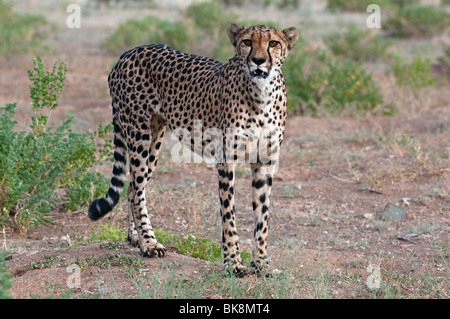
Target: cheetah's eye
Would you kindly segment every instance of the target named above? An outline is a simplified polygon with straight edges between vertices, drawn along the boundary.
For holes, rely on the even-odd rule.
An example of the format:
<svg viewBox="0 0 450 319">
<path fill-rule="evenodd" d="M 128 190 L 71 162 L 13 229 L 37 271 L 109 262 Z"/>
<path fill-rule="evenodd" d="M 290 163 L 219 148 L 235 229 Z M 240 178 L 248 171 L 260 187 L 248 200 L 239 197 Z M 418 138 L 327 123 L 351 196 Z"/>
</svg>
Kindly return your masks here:
<svg viewBox="0 0 450 319">
<path fill-rule="evenodd" d="M 252 41 L 247 39 L 242 41 L 244 42 L 243 43 L 247 46 L 252 46 Z"/>
<path fill-rule="evenodd" d="M 277 41 L 270 41 L 269 44 L 269 46 L 273 48 L 274 47 L 275 47 L 280 43 Z"/>
</svg>

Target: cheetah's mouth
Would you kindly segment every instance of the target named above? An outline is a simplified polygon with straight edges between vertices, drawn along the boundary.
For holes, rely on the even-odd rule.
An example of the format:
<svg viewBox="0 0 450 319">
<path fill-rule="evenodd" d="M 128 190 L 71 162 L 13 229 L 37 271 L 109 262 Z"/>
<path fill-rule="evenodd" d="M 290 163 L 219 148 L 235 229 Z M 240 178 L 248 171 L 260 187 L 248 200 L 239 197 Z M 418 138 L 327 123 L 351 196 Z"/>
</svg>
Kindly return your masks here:
<svg viewBox="0 0 450 319">
<path fill-rule="evenodd" d="M 257 68 L 249 73 L 252 78 L 261 78 L 266 79 L 268 77 L 269 73 L 264 71 L 259 68 Z"/>
</svg>

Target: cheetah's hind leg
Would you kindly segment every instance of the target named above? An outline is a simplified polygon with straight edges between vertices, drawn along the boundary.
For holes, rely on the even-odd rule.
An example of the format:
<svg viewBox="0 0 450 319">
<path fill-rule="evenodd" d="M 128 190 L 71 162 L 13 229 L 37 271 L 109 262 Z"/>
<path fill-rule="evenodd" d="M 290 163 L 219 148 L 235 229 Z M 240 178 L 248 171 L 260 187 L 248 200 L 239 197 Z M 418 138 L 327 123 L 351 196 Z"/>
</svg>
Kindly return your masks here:
<svg viewBox="0 0 450 319">
<path fill-rule="evenodd" d="M 128 187 L 127 192 L 128 203 L 127 204 L 128 211 L 127 213 L 128 233 L 128 237 L 127 239 L 130 244 L 134 247 L 139 247 L 139 235 L 134 221 L 134 217 L 132 213 L 132 207 L 130 201 L 131 200 L 129 196 L 132 191 L 131 188 L 131 183 Z"/>
<path fill-rule="evenodd" d="M 149 215 L 147 211 L 145 186 L 150 179 L 156 167 L 161 143 L 164 136 L 165 122 L 162 118 L 154 115 L 151 119 L 150 123 L 151 131 L 141 131 L 134 133 L 139 146 L 129 150 L 131 183 L 128 189 L 129 229 L 129 240 L 132 245 L 138 243 L 143 256 L 151 257 L 155 255 L 161 257 L 165 255 L 166 251 L 165 247 L 158 242 L 151 224 Z"/>
</svg>

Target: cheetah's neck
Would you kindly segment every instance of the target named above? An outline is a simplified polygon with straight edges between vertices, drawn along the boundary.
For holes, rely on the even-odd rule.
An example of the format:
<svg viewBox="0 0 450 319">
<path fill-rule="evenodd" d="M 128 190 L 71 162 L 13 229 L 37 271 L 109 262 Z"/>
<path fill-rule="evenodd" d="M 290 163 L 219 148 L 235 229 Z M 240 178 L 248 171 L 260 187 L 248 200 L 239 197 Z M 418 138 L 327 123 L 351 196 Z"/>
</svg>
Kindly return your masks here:
<svg viewBox="0 0 450 319">
<path fill-rule="evenodd" d="M 268 77 L 264 79 L 262 78 L 254 78 L 250 79 L 247 90 L 253 103 L 253 106 L 262 111 L 268 110 L 273 104 L 275 100 L 274 89 L 273 85 L 274 81 L 278 74 L 275 70 L 272 70 Z"/>
</svg>

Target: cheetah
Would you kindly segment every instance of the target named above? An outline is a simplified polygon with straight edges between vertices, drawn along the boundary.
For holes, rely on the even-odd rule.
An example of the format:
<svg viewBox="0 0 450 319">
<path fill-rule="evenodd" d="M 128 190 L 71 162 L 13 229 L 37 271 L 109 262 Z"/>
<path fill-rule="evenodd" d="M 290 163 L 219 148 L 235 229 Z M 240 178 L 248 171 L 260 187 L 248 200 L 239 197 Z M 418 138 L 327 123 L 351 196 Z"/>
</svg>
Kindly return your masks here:
<svg viewBox="0 0 450 319">
<path fill-rule="evenodd" d="M 142 255 L 148 257 L 166 255 L 166 248 L 158 242 L 152 227 L 146 205 L 145 187 L 155 170 L 166 126 L 173 131 L 181 128 L 190 133 L 188 147 L 195 152 L 194 122 L 201 121 L 202 132 L 214 127 L 223 133 L 213 155 L 231 150 L 231 160 L 224 160 L 223 154 L 216 163 L 218 175 L 220 207 L 222 257 L 225 268 L 239 276 L 247 272 L 240 255 L 239 240 L 236 229 L 234 189 L 237 151 L 252 143 L 258 145 L 262 135 L 270 137 L 265 146 L 270 148 L 264 161 L 258 154 L 250 163 L 252 174 L 252 202 L 254 214 L 254 227 L 252 253 L 252 269 L 256 272 L 267 271 L 269 262 L 267 247 L 270 196 L 274 172 L 273 168 L 277 164 L 287 116 L 286 89 L 281 67 L 299 37 L 299 31 L 294 26 L 280 31 L 265 25 L 246 27 L 232 22 L 227 28 L 228 37 L 235 49 L 235 56 L 225 64 L 208 58 L 180 52 L 163 44 L 142 45 L 123 53 L 109 75 L 108 80 L 112 102 L 114 134 L 114 163 L 109 190 L 104 197 L 93 201 L 88 210 L 90 220 L 98 220 L 110 212 L 119 201 L 126 179 L 126 155 L 128 150 L 130 182 L 127 191 L 128 219 L 128 242 L 139 249 Z M 227 133 L 231 128 L 240 133 L 231 139 Z M 245 159 L 249 159 L 249 152 L 245 149 Z M 201 150 L 208 144 L 203 140 Z"/>
</svg>

